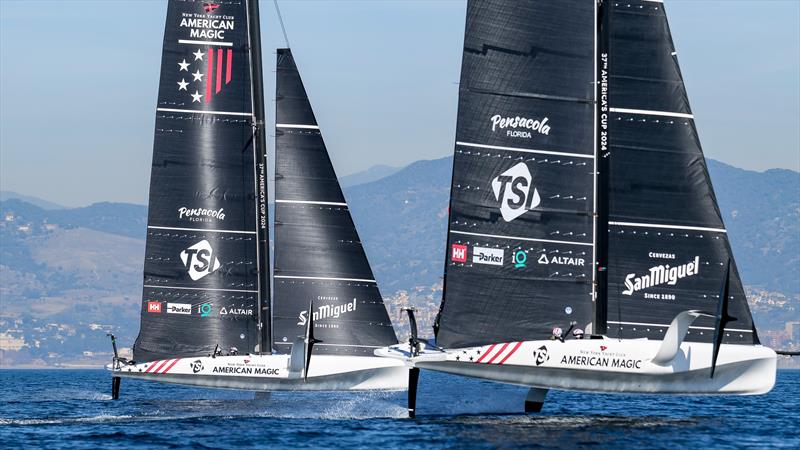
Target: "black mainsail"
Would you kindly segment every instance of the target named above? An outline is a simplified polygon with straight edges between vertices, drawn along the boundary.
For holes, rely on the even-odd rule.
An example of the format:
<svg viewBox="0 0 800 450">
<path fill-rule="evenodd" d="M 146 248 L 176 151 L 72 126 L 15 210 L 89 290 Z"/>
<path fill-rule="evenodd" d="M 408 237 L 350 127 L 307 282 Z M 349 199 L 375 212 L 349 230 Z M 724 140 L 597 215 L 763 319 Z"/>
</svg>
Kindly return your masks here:
<svg viewBox="0 0 800 450">
<path fill-rule="evenodd" d="M 551 1 L 468 1 L 460 87 L 445 273 L 445 291 L 438 320 L 437 343 L 448 348 L 548 337 L 555 326 L 568 326 L 572 320 L 584 326 L 592 320 L 594 165 L 594 1 Z"/>
<path fill-rule="evenodd" d="M 638 1 L 604 2 L 606 21 L 601 30 L 608 42 L 608 101 L 610 107 L 608 118 L 609 147 L 607 156 L 608 210 L 608 335 L 630 338 L 644 337 L 662 339 L 673 317 L 682 311 L 693 309 L 716 311 L 727 263 L 731 260 L 730 314 L 738 319 L 726 328 L 725 342 L 753 344 L 759 342 L 707 169 L 677 58 L 663 3 Z M 692 341 L 712 342 L 715 323 L 713 318 L 703 317 L 696 320 L 686 339 Z"/>
<path fill-rule="evenodd" d="M 444 292 L 436 327 L 438 345 L 449 348 L 546 338 L 554 327 L 594 325 L 594 331 L 618 337 L 662 339 L 673 317 L 689 309 L 716 311 L 727 262 L 731 260 L 730 314 L 738 319 L 725 328 L 725 343 L 754 343 L 758 341 L 702 153 L 662 2 L 641 0 L 617 2 L 586 0 L 553 1 L 469 0 L 467 10 L 451 195 Z M 686 340 L 710 342 L 714 334 L 714 318 L 699 318 L 690 330 Z"/>
<path fill-rule="evenodd" d="M 270 303 L 262 276 L 266 249 L 259 245 L 260 234 L 265 233 L 265 209 L 258 206 L 266 196 L 255 175 L 262 151 L 256 144 L 252 71 L 254 62 L 250 57 L 251 38 L 248 9 L 257 6 L 252 2 L 214 2 L 173 0 L 168 3 L 157 108 L 149 206 L 140 333 L 134 347 L 134 360 L 141 361 L 210 354 L 217 346 L 224 351 L 234 346 L 241 352 L 254 352 L 265 348 L 259 333 L 259 307 Z"/>
<path fill-rule="evenodd" d="M 277 53 L 276 117 L 275 240 L 273 322 L 274 347 L 281 353 L 289 353 L 295 337 L 304 335 L 306 325 L 312 313 L 315 327 L 314 336 L 323 342 L 314 346 L 315 353 L 327 354 L 372 356 L 375 348 L 396 344 L 397 339 L 338 181 L 292 54 L 289 49 L 279 49 Z M 308 310 L 313 301 L 313 311 Z"/>
</svg>

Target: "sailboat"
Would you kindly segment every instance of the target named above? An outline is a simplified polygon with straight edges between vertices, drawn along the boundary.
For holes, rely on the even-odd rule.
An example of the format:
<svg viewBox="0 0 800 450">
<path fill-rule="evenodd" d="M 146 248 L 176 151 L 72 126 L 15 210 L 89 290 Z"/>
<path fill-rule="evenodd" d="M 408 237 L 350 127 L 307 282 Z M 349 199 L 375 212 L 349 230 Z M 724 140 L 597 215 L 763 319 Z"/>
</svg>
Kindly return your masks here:
<svg viewBox="0 0 800 450">
<path fill-rule="evenodd" d="M 413 319 L 411 342 L 380 349 L 375 353 L 410 363 L 409 414 L 414 415 L 416 385 L 420 368 L 531 387 L 525 402 L 525 411 L 541 411 L 548 389 L 619 393 L 693 394 L 765 394 L 775 385 L 776 352 L 760 344 L 708 172 L 661 0 L 562 0 L 558 1 L 470 0 L 467 5 L 449 213 L 443 298 L 434 328 L 435 342 L 418 339 Z"/>
<path fill-rule="evenodd" d="M 270 290 L 266 148 L 258 1 L 211 2 L 171 0 L 168 7 L 157 110 L 146 245 L 140 331 L 130 361 L 115 354 L 112 365 L 112 398 L 118 398 L 121 377 L 197 386 L 257 391 L 292 390 L 399 390 L 407 387 L 407 370 L 402 362 L 376 357 L 373 350 L 398 342 L 340 186 L 290 49 L 277 50 L 274 298 Z"/>
</svg>

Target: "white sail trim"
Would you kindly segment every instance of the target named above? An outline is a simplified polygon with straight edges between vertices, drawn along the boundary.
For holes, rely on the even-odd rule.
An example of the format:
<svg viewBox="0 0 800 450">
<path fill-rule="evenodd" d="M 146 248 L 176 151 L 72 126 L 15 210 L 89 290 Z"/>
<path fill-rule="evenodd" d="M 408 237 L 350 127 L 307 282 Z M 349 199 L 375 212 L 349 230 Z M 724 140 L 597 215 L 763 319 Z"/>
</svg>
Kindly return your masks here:
<svg viewBox="0 0 800 450">
<path fill-rule="evenodd" d="M 155 110 L 162 112 L 168 112 L 189 113 L 198 114 L 221 115 L 244 116 L 252 116 L 253 114 L 249 112 L 235 112 L 223 111 L 201 110 L 180 109 L 168 108 L 158 108 Z"/>
<path fill-rule="evenodd" d="M 642 323 L 636 322 L 629 322 L 611 321 L 606 322 L 612 324 L 622 325 L 643 326 L 669 328 L 669 324 Z M 745 329 L 731 328 L 726 327 L 724 331 L 737 332 L 741 332 L 752 333 L 752 330 Z M 715 328 L 711 327 L 693 326 L 688 327 L 691 329 L 709 330 L 714 332 Z"/>
<path fill-rule="evenodd" d="M 594 154 L 584 154 L 542 150 L 526 149 L 513 147 L 497 146 L 457 141 L 456 145 L 497 150 L 511 151 L 529 153 L 573 157 L 579 158 L 594 159 Z"/>
<path fill-rule="evenodd" d="M 317 201 L 295 200 L 275 200 L 275 203 L 284 203 L 307 204 L 331 205 L 336 206 L 347 206 L 347 203 L 341 202 L 331 202 Z"/>
<path fill-rule="evenodd" d="M 655 224 L 649 223 L 619 222 L 609 221 L 608 224 L 618 226 L 638 227 L 667 229 L 688 230 L 705 231 L 723 233 L 727 233 L 726 229 L 721 228 L 699 227 L 695 226 L 675 225 Z"/>
<path fill-rule="evenodd" d="M 156 285 L 142 285 L 146 288 L 159 289 L 166 289 L 189 290 L 211 291 L 232 292 L 257 293 L 260 291 L 256 290 L 250 290 L 228 289 L 215 288 L 185 287 L 172 286 Z"/>
<path fill-rule="evenodd" d="M 571 241 L 555 240 L 531 238 L 513 236 L 501 235 L 497 235 L 477 233 L 469 232 L 462 231 L 450 230 L 450 233 L 482 237 L 496 238 L 501 239 L 509 239 L 525 241 L 538 242 L 561 244 L 575 245 L 588 246 L 593 246 L 593 243 L 588 243 Z"/>
<path fill-rule="evenodd" d="M 273 278 L 280 279 L 300 279 L 311 280 L 334 281 L 340 281 L 363 282 L 376 283 L 376 280 L 372 279 L 362 279 L 348 278 L 326 277 L 302 276 L 273 275 Z"/>
<path fill-rule="evenodd" d="M 693 114 L 680 113 L 676 112 L 661 111 L 651 110 L 631 109 L 623 108 L 610 108 L 610 112 L 646 115 L 662 116 L 683 118 L 694 119 Z"/>
<path fill-rule="evenodd" d="M 319 126 L 318 125 L 314 125 L 292 124 L 284 124 L 276 123 L 276 128 L 285 128 L 306 129 L 310 129 L 319 130 Z"/>
<path fill-rule="evenodd" d="M 187 40 L 179 39 L 177 43 L 183 44 L 198 45 L 211 46 L 215 46 L 232 47 L 234 43 L 230 42 L 207 41 L 193 40 Z"/>
<path fill-rule="evenodd" d="M 242 234 L 258 234 L 255 231 L 237 230 L 207 229 L 205 228 L 196 228 L 174 227 L 152 226 L 148 226 L 147 229 L 160 229 L 165 230 L 186 231 L 209 232 L 223 233 Z"/>
</svg>

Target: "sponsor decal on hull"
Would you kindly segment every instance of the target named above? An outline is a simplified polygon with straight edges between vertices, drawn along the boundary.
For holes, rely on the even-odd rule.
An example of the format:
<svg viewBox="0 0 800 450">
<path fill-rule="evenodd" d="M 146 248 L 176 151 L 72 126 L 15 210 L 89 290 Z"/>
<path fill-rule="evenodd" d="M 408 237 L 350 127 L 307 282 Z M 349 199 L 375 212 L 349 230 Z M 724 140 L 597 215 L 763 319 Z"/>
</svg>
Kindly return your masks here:
<svg viewBox="0 0 800 450">
<path fill-rule="evenodd" d="M 480 347 L 464 350 L 455 356 L 456 361 L 472 362 L 482 364 L 493 364 L 502 365 L 513 355 L 518 351 L 523 342 L 511 342 L 509 343 L 494 344 L 487 346 Z"/>
<path fill-rule="evenodd" d="M 169 372 L 180 360 L 180 358 L 176 358 L 178 359 L 173 359 L 153 361 L 144 371 L 144 373 L 165 374 Z"/>
<path fill-rule="evenodd" d="M 150 313 L 161 313 L 162 311 L 162 303 L 157 301 L 148 301 L 147 304 L 147 312 Z"/>
</svg>

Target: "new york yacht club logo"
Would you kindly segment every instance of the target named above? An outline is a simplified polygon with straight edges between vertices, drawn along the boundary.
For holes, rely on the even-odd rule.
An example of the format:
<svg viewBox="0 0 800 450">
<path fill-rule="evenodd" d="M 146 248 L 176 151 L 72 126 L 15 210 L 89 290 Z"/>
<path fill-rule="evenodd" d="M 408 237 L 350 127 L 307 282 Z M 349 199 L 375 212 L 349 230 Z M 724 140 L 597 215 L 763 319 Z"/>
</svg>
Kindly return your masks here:
<svg viewBox="0 0 800 450">
<path fill-rule="evenodd" d="M 550 118 L 546 117 L 539 119 L 529 118 L 517 116 L 511 117 L 505 117 L 499 114 L 495 114 L 489 118 L 492 126 L 492 132 L 499 130 L 505 130 L 506 137 L 523 138 L 531 138 L 533 133 L 544 135 L 549 135 L 550 131 L 550 127 L 548 122 Z"/>
<path fill-rule="evenodd" d="M 221 264 L 208 240 L 203 240 L 180 252 L 180 257 L 190 277 L 194 281 L 199 280 L 211 274 L 220 268 Z"/>
<path fill-rule="evenodd" d="M 494 178 L 491 183 L 492 190 L 495 198 L 500 204 L 500 211 L 503 218 L 506 222 L 510 222 L 521 216 L 526 212 L 535 208 L 541 204 L 541 198 L 537 189 L 533 184 L 533 178 L 529 169 L 526 163 L 520 162 Z"/>
</svg>

